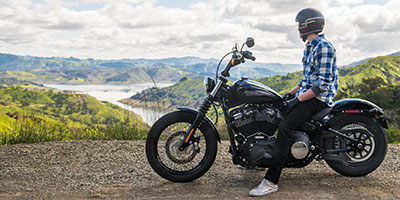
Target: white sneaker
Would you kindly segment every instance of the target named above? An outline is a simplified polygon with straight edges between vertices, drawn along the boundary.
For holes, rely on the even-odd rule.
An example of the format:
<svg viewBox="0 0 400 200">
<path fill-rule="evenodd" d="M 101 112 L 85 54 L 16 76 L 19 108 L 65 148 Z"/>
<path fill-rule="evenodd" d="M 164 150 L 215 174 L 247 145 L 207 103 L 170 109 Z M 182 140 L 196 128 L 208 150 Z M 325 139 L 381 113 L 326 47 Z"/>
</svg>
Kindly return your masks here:
<svg viewBox="0 0 400 200">
<path fill-rule="evenodd" d="M 249 195 L 252 196 L 262 196 L 267 195 L 274 192 L 278 191 L 278 185 L 271 182 L 266 179 L 263 179 L 260 184 L 249 192 Z"/>
</svg>

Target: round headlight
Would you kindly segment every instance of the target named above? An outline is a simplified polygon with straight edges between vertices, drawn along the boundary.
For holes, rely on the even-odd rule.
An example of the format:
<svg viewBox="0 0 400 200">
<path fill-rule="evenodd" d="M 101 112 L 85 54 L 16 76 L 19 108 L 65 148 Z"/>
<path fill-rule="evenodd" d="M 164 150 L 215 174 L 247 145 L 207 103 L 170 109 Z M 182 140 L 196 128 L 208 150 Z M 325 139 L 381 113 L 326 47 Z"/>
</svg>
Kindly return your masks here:
<svg viewBox="0 0 400 200">
<path fill-rule="evenodd" d="M 214 89 L 215 85 L 215 80 L 210 77 L 205 77 L 204 81 L 204 85 L 206 89 L 206 92 L 209 93 Z"/>
</svg>

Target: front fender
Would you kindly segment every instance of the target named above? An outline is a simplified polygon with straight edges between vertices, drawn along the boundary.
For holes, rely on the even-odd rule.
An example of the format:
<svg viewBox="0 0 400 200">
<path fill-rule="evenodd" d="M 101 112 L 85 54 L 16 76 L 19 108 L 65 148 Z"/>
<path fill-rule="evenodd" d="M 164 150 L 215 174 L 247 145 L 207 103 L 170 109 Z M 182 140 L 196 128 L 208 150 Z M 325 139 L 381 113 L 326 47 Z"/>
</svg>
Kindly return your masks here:
<svg viewBox="0 0 400 200">
<path fill-rule="evenodd" d="M 214 124 L 211 120 L 211 119 L 206 116 L 205 117 L 203 120 L 209 128 L 211 128 L 215 135 L 219 143 L 221 143 L 220 137 L 215 125 Z M 181 107 L 176 108 L 181 111 L 183 111 L 191 113 L 197 115 L 198 113 L 199 112 L 191 108 Z"/>
<path fill-rule="evenodd" d="M 378 106 L 371 102 L 366 100 L 354 98 L 349 98 L 351 99 L 345 99 L 335 102 L 335 104 L 331 112 L 332 114 L 345 113 L 352 113 L 359 114 L 361 113 L 366 114 L 370 114 L 375 115 L 377 120 L 381 126 L 381 127 L 386 128 L 388 128 L 387 122 L 386 122 L 385 118 L 379 117 L 380 115 L 384 114 L 384 110 Z"/>
</svg>

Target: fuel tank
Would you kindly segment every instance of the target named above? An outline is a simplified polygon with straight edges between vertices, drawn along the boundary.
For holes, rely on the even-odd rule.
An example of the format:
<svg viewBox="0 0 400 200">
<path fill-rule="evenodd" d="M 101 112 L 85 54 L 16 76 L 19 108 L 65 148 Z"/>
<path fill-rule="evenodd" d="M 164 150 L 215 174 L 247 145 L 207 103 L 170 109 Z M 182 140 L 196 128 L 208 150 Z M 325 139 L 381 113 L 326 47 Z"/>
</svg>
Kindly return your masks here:
<svg viewBox="0 0 400 200">
<path fill-rule="evenodd" d="M 272 89 L 258 82 L 246 79 L 242 79 L 235 82 L 234 82 L 233 86 L 236 98 L 242 102 L 244 103 L 253 104 L 275 104 L 280 103 L 284 100 L 282 100 L 282 96 Z"/>
</svg>

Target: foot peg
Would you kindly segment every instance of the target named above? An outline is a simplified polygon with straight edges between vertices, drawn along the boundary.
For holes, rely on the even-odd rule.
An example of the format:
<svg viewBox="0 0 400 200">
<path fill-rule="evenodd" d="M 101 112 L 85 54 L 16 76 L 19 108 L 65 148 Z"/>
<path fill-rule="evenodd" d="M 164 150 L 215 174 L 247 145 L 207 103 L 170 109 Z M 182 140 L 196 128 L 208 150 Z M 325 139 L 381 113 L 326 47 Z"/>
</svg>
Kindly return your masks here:
<svg viewBox="0 0 400 200">
<path fill-rule="evenodd" d="M 271 159 L 272 157 L 273 156 L 268 153 L 264 153 L 264 158 L 267 159 Z"/>
</svg>

